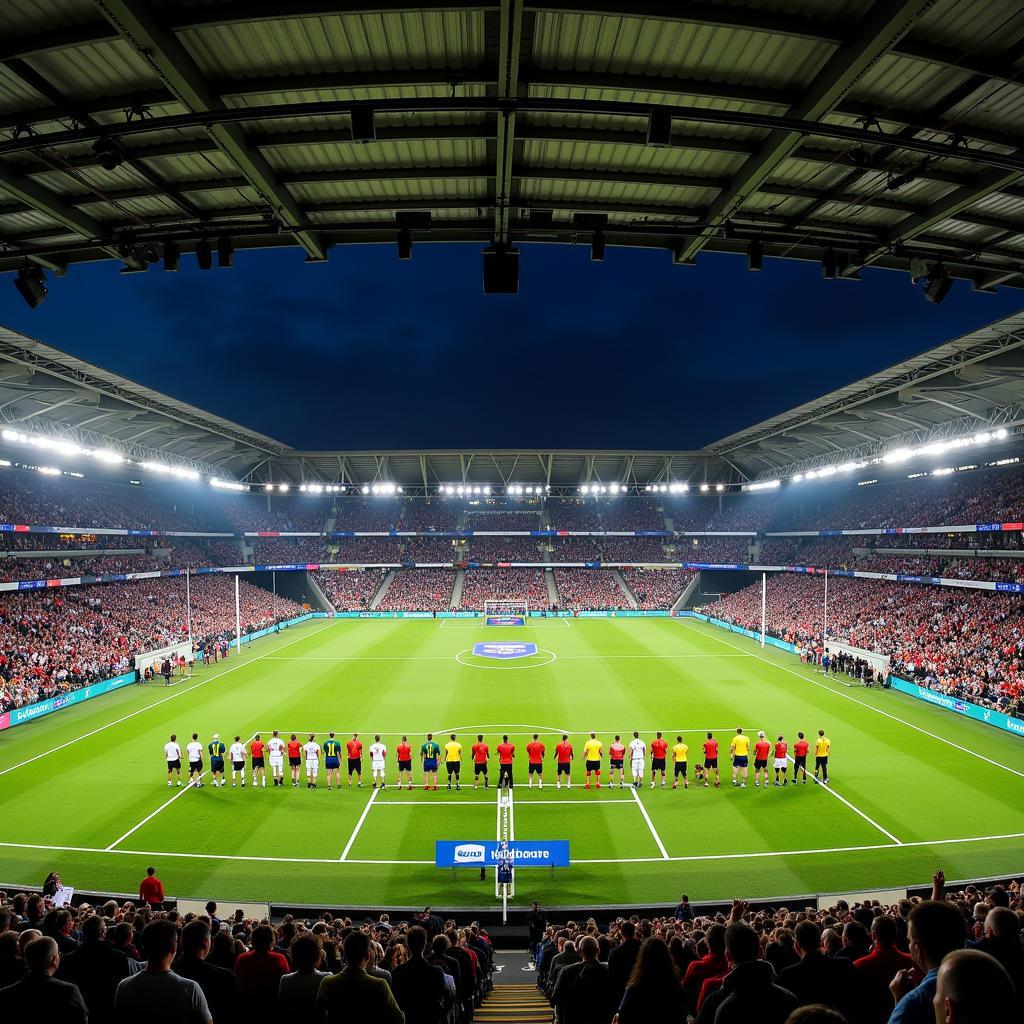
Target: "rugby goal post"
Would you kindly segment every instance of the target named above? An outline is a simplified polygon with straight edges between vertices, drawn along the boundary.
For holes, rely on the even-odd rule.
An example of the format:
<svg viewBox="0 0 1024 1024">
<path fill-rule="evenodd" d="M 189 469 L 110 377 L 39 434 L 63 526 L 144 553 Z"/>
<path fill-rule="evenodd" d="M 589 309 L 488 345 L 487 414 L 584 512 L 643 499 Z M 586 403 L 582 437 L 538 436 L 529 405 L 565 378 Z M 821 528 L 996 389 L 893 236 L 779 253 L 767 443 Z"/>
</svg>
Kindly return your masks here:
<svg viewBox="0 0 1024 1024">
<path fill-rule="evenodd" d="M 484 614 L 485 624 L 489 626 L 525 626 L 529 616 L 528 602 L 524 599 L 485 599 L 484 604 Z"/>
</svg>

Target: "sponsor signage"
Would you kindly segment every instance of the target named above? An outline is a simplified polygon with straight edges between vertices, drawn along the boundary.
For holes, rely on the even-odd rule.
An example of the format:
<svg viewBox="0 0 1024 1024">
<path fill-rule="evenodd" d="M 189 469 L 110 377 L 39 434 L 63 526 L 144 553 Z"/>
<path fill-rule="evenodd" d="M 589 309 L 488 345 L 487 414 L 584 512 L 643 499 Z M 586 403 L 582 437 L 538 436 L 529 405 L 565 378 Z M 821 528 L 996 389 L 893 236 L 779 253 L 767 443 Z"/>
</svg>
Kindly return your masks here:
<svg viewBox="0 0 1024 1024">
<path fill-rule="evenodd" d="M 538 649 L 536 643 L 520 642 L 479 642 L 474 644 L 473 652 L 476 656 L 500 660 L 507 660 L 528 657 L 536 654 Z"/>
<path fill-rule="evenodd" d="M 91 684 L 83 688 L 29 705 L 11 710 L 0 717 L 0 730 L 8 728 L 34 720 L 69 706 L 83 702 L 135 682 L 137 673 L 133 672 Z"/>
<path fill-rule="evenodd" d="M 891 688 L 928 703 L 1020 736 L 1024 736 L 1024 721 L 994 709 L 983 707 L 950 695 L 939 692 L 895 676 L 889 676 Z"/>
<path fill-rule="evenodd" d="M 569 840 L 539 841 L 511 841 L 506 844 L 492 840 L 443 841 L 439 840 L 435 842 L 435 866 L 445 868 L 469 868 L 496 867 L 510 859 L 515 868 L 546 867 L 568 867 L 570 863 Z"/>
</svg>

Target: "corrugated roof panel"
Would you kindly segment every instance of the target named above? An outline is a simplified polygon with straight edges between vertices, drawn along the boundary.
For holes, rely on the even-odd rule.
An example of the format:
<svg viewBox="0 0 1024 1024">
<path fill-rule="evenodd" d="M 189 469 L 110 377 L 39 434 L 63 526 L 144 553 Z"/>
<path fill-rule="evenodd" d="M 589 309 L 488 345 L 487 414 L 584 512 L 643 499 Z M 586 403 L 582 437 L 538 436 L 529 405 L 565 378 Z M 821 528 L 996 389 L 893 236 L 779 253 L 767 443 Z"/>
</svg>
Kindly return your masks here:
<svg viewBox="0 0 1024 1024">
<path fill-rule="evenodd" d="M 11 213 L 0 216 L 0 236 L 17 235 L 51 229 L 56 233 L 67 231 L 62 225 L 58 225 L 54 220 L 47 215 L 33 211 Z M 0 194 L 4 194 L 0 189 Z"/>
<path fill-rule="evenodd" d="M 114 208 L 108 203 L 89 203 L 78 208 L 98 220 L 111 220 L 120 221 L 133 216 L 142 218 L 157 217 L 166 217 L 170 215 L 181 214 L 180 208 L 170 200 L 161 196 L 155 196 L 135 199 L 119 199 Z"/>
<path fill-rule="evenodd" d="M 276 148 L 266 148 L 265 153 L 276 170 L 309 171 L 352 167 L 473 166 L 486 160 L 487 145 L 483 140 L 431 140 L 380 142 L 364 145 L 341 140 L 337 143 Z"/>
<path fill-rule="evenodd" d="M 9 32 L 12 36 L 46 31 L 56 24 L 64 25 L 97 22 L 97 13 L 95 4 L 90 0 L 3 0 L 3 26 L 5 37 Z"/>
<path fill-rule="evenodd" d="M 707 205 L 716 194 L 715 190 L 684 188 L 666 185 L 652 185 L 611 181 L 576 181 L 526 177 L 520 181 L 520 192 L 524 202 L 552 202 L 556 200 L 571 204 L 574 200 L 590 203 L 606 202 L 618 206 L 634 205 L 639 209 L 649 205 L 680 207 L 680 213 Z"/>
<path fill-rule="evenodd" d="M 279 19 L 271 23 L 259 21 L 184 30 L 179 36 L 206 75 L 240 77 L 270 73 L 418 68 L 454 68 L 482 62 L 485 55 L 484 13 L 480 11 L 412 12 Z"/>
<path fill-rule="evenodd" d="M 439 98 L 446 99 L 452 95 L 452 87 L 447 84 L 427 84 L 413 83 L 403 86 L 318 89 L 290 89 L 286 87 L 275 93 L 224 94 L 224 102 L 230 107 L 253 107 L 284 103 L 317 103 L 417 98 L 422 99 Z M 482 84 L 457 85 L 455 92 L 456 97 L 486 96 L 487 87 Z"/>
<path fill-rule="evenodd" d="M 897 222 L 901 216 L 898 212 L 862 205 L 848 201 L 825 203 L 814 211 L 813 216 L 814 221 L 833 221 L 840 225 L 849 222 L 876 227 L 888 226 Z"/>
<path fill-rule="evenodd" d="M 246 215 L 261 216 L 265 213 L 265 203 L 252 187 L 240 185 L 221 188 L 207 188 L 187 191 L 186 196 L 191 204 L 204 210 L 231 209 L 247 210 Z"/>
<path fill-rule="evenodd" d="M 180 154 L 167 156 L 147 157 L 144 162 L 171 184 L 181 181 L 221 177 L 238 178 L 240 173 L 232 161 L 224 154 L 216 150 L 212 151 L 194 154 Z"/>
<path fill-rule="evenodd" d="M 125 41 L 119 39 L 34 55 L 27 62 L 63 94 L 78 100 L 103 96 L 118 95 L 134 91 L 159 89 L 162 84 L 155 70 Z"/>
<path fill-rule="evenodd" d="M 833 51 L 832 45 L 815 40 L 668 20 L 542 12 L 535 20 L 533 57 L 541 67 L 605 72 L 650 73 L 680 77 L 713 77 L 727 81 L 755 82 L 780 87 L 805 84 Z"/>
<path fill-rule="evenodd" d="M 927 234 L 931 237 L 948 239 L 960 242 L 965 241 L 982 242 L 992 237 L 994 231 L 990 228 L 969 224 L 953 219 L 948 219 L 938 223 L 929 230 Z"/>
<path fill-rule="evenodd" d="M 1009 218 L 1024 220 L 1024 197 L 1008 195 L 1004 193 L 994 193 L 979 200 L 971 205 L 970 209 L 991 216 L 1003 215 Z"/>
<path fill-rule="evenodd" d="M 668 105 L 691 106 L 706 109 L 744 113 L 763 113 L 767 105 L 777 112 L 779 104 L 756 103 L 703 95 L 698 92 L 668 94 L 657 91 L 642 91 L 625 89 L 589 87 L 567 87 L 555 85 L 530 85 L 529 96 L 543 99 L 562 98 L 585 101 L 629 103 L 650 106 L 663 105 L 670 94 L 672 102 Z"/>
<path fill-rule="evenodd" d="M 1021 128 L 1024 123 L 1024 84 L 1019 82 L 991 81 L 949 111 L 949 117 L 957 122 L 957 128 L 969 137 L 974 126 L 1021 136 L 1024 145 L 1024 133 Z M 1024 67 L 1020 73 L 1024 77 Z"/>
<path fill-rule="evenodd" d="M 849 95 L 851 101 L 877 105 L 880 117 L 894 110 L 926 110 L 969 77 L 969 73 L 960 69 L 941 66 L 890 53 L 883 56 L 859 79 Z"/>
<path fill-rule="evenodd" d="M 0 63 L 0 114 L 37 109 L 44 109 L 50 106 L 47 100 L 25 83 L 2 63 Z"/>
<path fill-rule="evenodd" d="M 1018 0 L 941 0 L 924 14 L 914 26 L 914 36 L 966 51 L 987 50 L 996 54 L 1024 36 L 1024 10 Z"/>
<path fill-rule="evenodd" d="M 393 215 L 386 209 L 373 209 L 364 211 L 324 212 L 311 212 L 309 216 L 311 223 L 318 224 L 347 223 L 356 224 L 385 224 L 394 219 Z M 478 212 L 477 208 L 470 205 L 466 207 L 448 210 L 438 215 L 438 220 L 476 220 Z M 423 240 L 429 240 L 429 234 Z"/>
<path fill-rule="evenodd" d="M 611 144 L 541 140 L 526 140 L 523 144 L 525 165 L 564 168 L 580 167 L 593 171 L 608 169 L 663 174 L 698 174 L 706 176 L 727 178 L 743 161 L 743 156 L 719 153 L 708 153 L 675 147 L 657 148 Z"/>
<path fill-rule="evenodd" d="M 451 179 L 440 177 L 435 178 L 371 179 L 352 181 L 291 185 L 290 189 L 300 203 L 322 204 L 334 201 L 340 202 L 383 201 L 394 200 L 403 201 L 467 199 L 476 200 L 486 200 L 488 188 L 488 175 L 482 173 L 480 177 Z"/>
</svg>

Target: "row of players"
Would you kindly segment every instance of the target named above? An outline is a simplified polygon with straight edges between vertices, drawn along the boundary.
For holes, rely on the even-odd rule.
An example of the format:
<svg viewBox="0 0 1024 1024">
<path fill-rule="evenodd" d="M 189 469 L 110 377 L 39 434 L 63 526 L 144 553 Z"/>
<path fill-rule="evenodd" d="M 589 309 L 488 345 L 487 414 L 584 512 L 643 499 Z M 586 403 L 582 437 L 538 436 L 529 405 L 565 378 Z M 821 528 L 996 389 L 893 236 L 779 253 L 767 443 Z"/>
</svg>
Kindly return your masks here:
<svg viewBox="0 0 1024 1024">
<path fill-rule="evenodd" d="M 333 731 L 321 745 L 312 732 L 304 744 L 293 733 L 287 742 L 276 729 L 266 744 L 257 733 L 248 744 L 252 786 L 266 788 L 265 759 L 269 761 L 273 786 L 284 786 L 284 759 L 287 754 L 292 786 L 298 788 L 304 759 L 307 788 L 316 789 L 322 755 L 325 765 L 328 789 L 341 788 L 342 745 Z M 807 761 L 810 745 L 801 731 L 790 755 L 788 743 L 781 732 L 773 745 L 760 730 L 754 745 L 754 786 L 769 788 L 769 761 L 771 757 L 775 786 L 785 786 L 790 758 L 793 765 L 792 781 L 807 783 Z M 634 789 L 642 787 L 646 773 L 647 745 L 636 730 L 627 748 L 618 734 L 608 748 L 610 785 L 624 788 L 627 754 Z M 214 786 L 226 786 L 225 754 L 231 765 L 231 787 L 246 785 L 246 747 L 237 735 L 229 750 L 216 732 L 207 747 Z M 703 760 L 695 765 L 695 782 L 719 788 L 719 743 L 709 731 L 702 746 Z M 733 786 L 745 788 L 748 776 L 751 740 L 739 727 L 730 744 Z M 419 750 L 424 789 L 436 790 L 442 749 L 430 732 Z M 593 781 L 600 790 L 604 744 L 593 731 L 583 745 L 587 790 Z M 460 790 L 463 747 L 453 732 L 442 751 L 448 789 Z M 662 789 L 667 785 L 668 742 L 659 731 L 651 744 L 651 788 L 655 788 L 660 771 Z M 542 789 L 546 747 L 536 732 L 526 747 L 529 787 L 533 788 L 534 776 Z M 363 743 L 356 732 L 346 744 L 348 787 L 362 786 Z M 572 788 L 571 768 L 576 752 L 566 733 L 554 750 L 558 790 L 564 775 L 567 788 Z M 484 788 L 489 787 L 490 748 L 480 733 L 470 750 L 474 769 L 473 789 L 482 777 Z M 688 788 L 688 746 L 680 734 L 671 750 L 673 769 L 672 788 Z M 498 786 L 512 786 L 516 748 L 505 734 L 496 748 L 499 769 Z M 388 749 L 377 734 L 369 749 L 373 789 L 385 787 Z M 195 732 L 186 747 L 190 785 L 202 788 L 204 748 Z M 395 787 L 412 789 L 412 747 L 405 735 L 395 749 L 399 777 Z M 820 729 L 815 744 L 814 782 L 827 785 L 830 741 Z M 169 786 L 181 785 L 181 750 L 174 733 L 164 748 Z"/>
</svg>

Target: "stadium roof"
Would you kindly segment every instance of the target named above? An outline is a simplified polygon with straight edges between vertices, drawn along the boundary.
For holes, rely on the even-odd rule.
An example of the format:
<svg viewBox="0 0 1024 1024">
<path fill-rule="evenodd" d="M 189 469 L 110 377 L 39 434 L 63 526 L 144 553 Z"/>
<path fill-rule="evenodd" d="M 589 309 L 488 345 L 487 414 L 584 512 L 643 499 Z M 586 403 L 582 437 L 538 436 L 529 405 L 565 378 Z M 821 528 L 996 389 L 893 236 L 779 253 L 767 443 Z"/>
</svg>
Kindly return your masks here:
<svg viewBox="0 0 1024 1024">
<path fill-rule="evenodd" d="M 335 244 L 394 241 L 403 226 L 415 241 L 464 241 L 505 246 L 532 241 L 657 247 L 686 264 L 704 250 L 745 253 L 753 243 L 769 256 L 822 260 L 842 278 L 868 265 L 905 269 L 918 257 L 982 288 L 1024 287 L 1024 80 L 1024 12 L 1018 0 L 878 0 L 865 12 L 864 0 L 553 0 L 440 0 L 407 6 L 356 0 L 5 0 L 0 55 L 0 271 L 31 264 L 59 270 L 79 261 L 113 258 L 141 270 L 166 241 L 186 252 L 223 236 L 237 248 L 299 245 L 309 260 L 323 260 Z"/>
<path fill-rule="evenodd" d="M 1024 313 L 1018 313 L 937 347 L 709 445 L 707 449 L 732 463 L 748 477 L 766 479 L 880 456 L 893 450 L 938 443 L 998 427 L 1010 428 L 1024 424 Z"/>
</svg>

